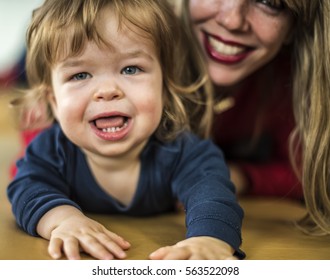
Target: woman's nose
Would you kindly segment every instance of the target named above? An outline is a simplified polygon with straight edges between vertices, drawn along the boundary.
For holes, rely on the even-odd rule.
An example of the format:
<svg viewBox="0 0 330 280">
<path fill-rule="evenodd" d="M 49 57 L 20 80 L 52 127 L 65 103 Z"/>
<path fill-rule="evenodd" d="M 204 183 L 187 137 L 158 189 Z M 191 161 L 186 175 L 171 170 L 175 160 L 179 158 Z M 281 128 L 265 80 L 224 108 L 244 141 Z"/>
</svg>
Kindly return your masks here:
<svg viewBox="0 0 330 280">
<path fill-rule="evenodd" d="M 249 27 L 248 18 L 247 20 L 249 5 L 248 0 L 219 0 L 218 3 L 218 10 L 217 14 L 215 18 L 216 22 L 221 25 L 228 30 L 233 31 L 247 31 Z"/>
</svg>

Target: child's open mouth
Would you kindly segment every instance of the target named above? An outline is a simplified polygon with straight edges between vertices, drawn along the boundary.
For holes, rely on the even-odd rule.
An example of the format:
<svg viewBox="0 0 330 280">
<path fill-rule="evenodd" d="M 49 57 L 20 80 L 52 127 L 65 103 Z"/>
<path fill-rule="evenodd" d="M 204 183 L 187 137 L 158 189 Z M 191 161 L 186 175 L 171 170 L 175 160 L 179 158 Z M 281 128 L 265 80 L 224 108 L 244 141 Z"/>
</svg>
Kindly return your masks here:
<svg viewBox="0 0 330 280">
<path fill-rule="evenodd" d="M 107 133 L 111 133 L 118 132 L 122 130 L 128 126 L 128 117 L 122 116 L 110 116 L 108 117 L 103 117 L 96 119 L 93 121 L 95 126 L 97 129 Z"/>
</svg>

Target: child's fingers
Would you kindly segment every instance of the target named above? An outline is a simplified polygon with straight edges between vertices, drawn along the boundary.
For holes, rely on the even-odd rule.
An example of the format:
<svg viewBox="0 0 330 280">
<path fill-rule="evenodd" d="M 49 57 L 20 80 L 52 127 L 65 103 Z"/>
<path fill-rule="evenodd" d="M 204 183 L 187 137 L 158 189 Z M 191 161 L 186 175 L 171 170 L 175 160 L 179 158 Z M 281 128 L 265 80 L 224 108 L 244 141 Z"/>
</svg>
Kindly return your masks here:
<svg viewBox="0 0 330 280">
<path fill-rule="evenodd" d="M 57 238 L 52 238 L 49 243 L 48 250 L 48 252 L 53 259 L 57 259 L 61 258 L 62 254 L 63 241 L 61 239 Z"/>
<path fill-rule="evenodd" d="M 80 240 L 80 244 L 83 250 L 87 253 L 98 259 L 112 259 L 115 257 L 121 259 L 125 258 L 126 254 L 124 250 L 129 248 L 130 244 L 127 242 L 120 239 L 120 244 L 117 244 L 116 240 L 111 239 L 108 235 L 103 233 L 99 233 L 94 236 L 86 236 Z M 124 248 L 120 247 L 122 242 L 124 244 Z"/>
<path fill-rule="evenodd" d="M 98 237 L 99 242 L 103 244 L 109 251 L 113 253 L 116 257 L 121 259 L 126 258 L 126 253 L 123 251 L 129 249 L 131 245 L 130 244 L 129 242 L 125 240 L 121 237 L 115 234 L 111 234 L 111 238 L 109 235 L 105 234 L 99 234 Z"/>
<path fill-rule="evenodd" d="M 186 260 L 190 258 L 190 251 L 183 247 L 167 246 L 165 247 L 163 247 L 155 251 L 149 255 L 149 258 L 153 260 Z"/>
<path fill-rule="evenodd" d="M 78 239 L 77 239 L 73 237 L 65 239 L 65 240 L 63 244 L 63 251 L 66 256 L 69 260 L 79 260 L 80 258 L 80 248 Z"/>
<path fill-rule="evenodd" d="M 160 248 L 150 254 L 149 257 L 152 260 L 159 260 L 163 259 L 163 257 L 167 254 L 168 250 L 168 247 L 163 247 L 161 248 Z"/>
<path fill-rule="evenodd" d="M 130 243 L 120 236 L 112 232 L 108 231 L 104 234 L 101 234 L 99 237 L 99 239 L 101 243 L 105 243 L 111 240 L 118 244 L 122 249 L 126 250 L 130 248 Z"/>
<path fill-rule="evenodd" d="M 97 240 L 94 238 L 85 238 L 84 240 L 80 241 L 80 243 L 82 250 L 91 256 L 97 259 L 104 260 L 110 260 L 114 259 L 114 255 L 112 251 L 107 249 L 106 247 Z"/>
<path fill-rule="evenodd" d="M 126 257 L 125 251 L 130 247 L 130 243 L 128 242 L 120 236 L 108 230 L 101 225 L 89 219 L 83 221 L 83 227 L 71 228 L 69 233 L 65 233 L 66 226 L 64 226 L 60 229 L 58 228 L 56 232 L 53 232 L 49 247 L 49 253 L 52 257 L 57 259 L 61 257 L 63 252 L 68 259 L 80 259 L 80 249 L 95 258 L 106 260 L 117 258 L 122 259 Z"/>
<path fill-rule="evenodd" d="M 76 260 L 80 259 L 79 247 L 79 243 L 77 239 L 75 238 L 67 238 L 64 242 L 62 239 L 58 238 L 51 238 L 49 243 L 48 250 L 49 253 L 51 257 L 55 259 L 59 259 L 62 255 L 62 251 L 63 251 L 66 257 L 71 260 Z"/>
</svg>

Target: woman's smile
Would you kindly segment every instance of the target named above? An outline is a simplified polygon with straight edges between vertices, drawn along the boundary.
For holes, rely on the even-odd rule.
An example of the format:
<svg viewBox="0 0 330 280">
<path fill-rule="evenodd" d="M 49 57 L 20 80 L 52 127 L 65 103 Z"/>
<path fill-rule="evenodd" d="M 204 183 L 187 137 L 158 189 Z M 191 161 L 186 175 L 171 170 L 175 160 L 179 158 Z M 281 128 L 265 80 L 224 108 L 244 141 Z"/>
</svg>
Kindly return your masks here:
<svg viewBox="0 0 330 280">
<path fill-rule="evenodd" d="M 241 62 L 243 60 L 253 52 L 253 48 L 241 45 L 235 42 L 228 42 L 217 36 L 213 35 L 203 32 L 205 49 L 209 57 L 215 60 L 220 63 L 229 64 L 233 64 Z"/>
</svg>

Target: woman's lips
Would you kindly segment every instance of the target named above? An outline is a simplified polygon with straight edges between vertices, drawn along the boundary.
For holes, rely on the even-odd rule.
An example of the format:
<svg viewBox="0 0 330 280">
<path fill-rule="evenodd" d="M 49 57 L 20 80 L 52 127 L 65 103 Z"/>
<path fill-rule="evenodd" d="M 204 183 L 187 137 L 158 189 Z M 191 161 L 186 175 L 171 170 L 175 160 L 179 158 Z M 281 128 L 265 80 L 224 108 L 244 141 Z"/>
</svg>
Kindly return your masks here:
<svg viewBox="0 0 330 280">
<path fill-rule="evenodd" d="M 233 42 L 229 42 L 224 40 L 219 37 L 211 35 L 203 31 L 204 42 L 204 46 L 207 53 L 210 58 L 220 63 L 225 64 L 236 64 L 242 61 L 253 52 L 254 48 L 244 46 L 240 44 Z"/>
</svg>

